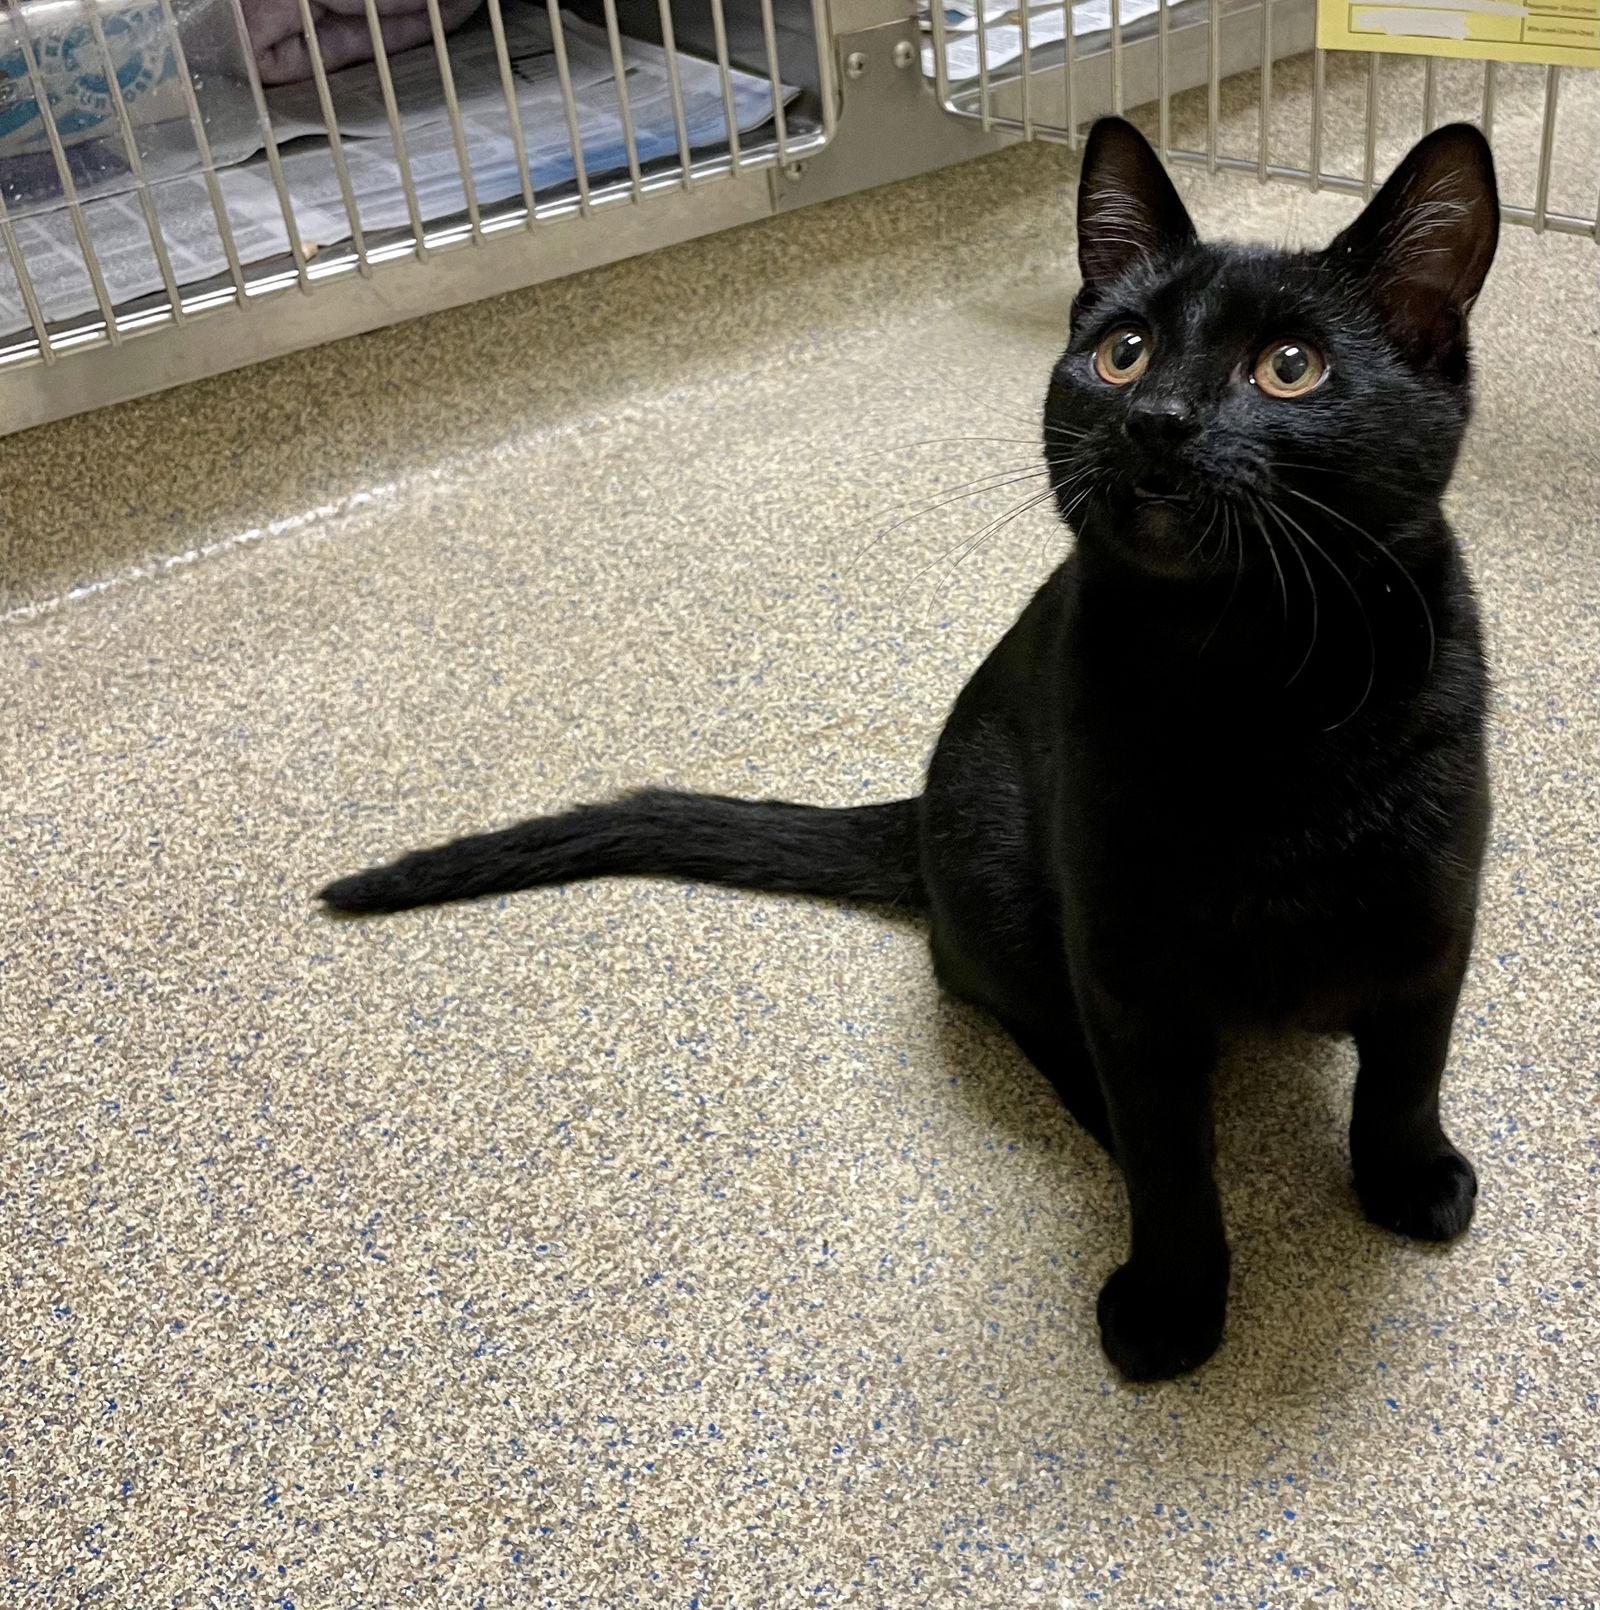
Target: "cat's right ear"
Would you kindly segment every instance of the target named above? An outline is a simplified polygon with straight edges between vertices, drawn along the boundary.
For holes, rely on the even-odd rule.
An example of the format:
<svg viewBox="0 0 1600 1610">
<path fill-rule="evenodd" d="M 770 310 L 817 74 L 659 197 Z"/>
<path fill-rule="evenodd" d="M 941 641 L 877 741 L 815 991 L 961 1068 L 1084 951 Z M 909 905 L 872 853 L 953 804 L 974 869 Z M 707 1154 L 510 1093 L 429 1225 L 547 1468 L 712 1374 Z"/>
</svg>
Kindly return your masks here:
<svg viewBox="0 0 1600 1610">
<path fill-rule="evenodd" d="M 1085 147 L 1078 194 L 1077 229 L 1078 259 L 1083 281 L 1082 299 L 1090 299 L 1136 264 L 1169 256 L 1196 241 L 1196 232 L 1187 210 L 1151 146 L 1137 129 L 1122 119 L 1107 117 L 1095 122 Z"/>
</svg>

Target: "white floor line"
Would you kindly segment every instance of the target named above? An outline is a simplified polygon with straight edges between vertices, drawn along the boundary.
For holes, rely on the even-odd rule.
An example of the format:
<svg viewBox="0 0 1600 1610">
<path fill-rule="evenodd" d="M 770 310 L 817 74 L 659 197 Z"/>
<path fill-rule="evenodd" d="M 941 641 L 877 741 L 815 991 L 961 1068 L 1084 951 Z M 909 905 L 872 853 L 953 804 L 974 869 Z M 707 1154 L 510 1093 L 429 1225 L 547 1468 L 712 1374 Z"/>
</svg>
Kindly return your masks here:
<svg viewBox="0 0 1600 1610">
<path fill-rule="evenodd" d="M 175 553 L 149 563 L 133 566 L 112 576 L 76 585 L 56 596 L 0 613 L 0 624 L 11 624 L 48 615 L 67 605 L 221 555 L 233 549 L 283 535 L 342 516 L 392 497 L 405 483 L 395 480 L 343 496 L 330 502 Z"/>
</svg>

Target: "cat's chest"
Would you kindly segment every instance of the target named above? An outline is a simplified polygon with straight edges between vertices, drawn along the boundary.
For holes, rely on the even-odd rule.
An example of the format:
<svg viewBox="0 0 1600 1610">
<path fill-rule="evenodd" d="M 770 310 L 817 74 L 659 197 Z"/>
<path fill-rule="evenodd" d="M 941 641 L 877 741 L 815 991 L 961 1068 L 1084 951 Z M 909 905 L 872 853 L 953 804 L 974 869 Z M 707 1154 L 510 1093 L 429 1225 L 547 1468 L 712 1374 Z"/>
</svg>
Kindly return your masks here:
<svg viewBox="0 0 1600 1610">
<path fill-rule="evenodd" d="M 1104 790 L 1078 821 L 1097 874 L 1109 886 L 1136 889 L 1149 906 L 1224 943 L 1298 949 L 1311 938 L 1326 942 L 1340 935 L 1356 943 L 1365 929 L 1399 923 L 1427 885 L 1430 861 L 1428 812 L 1404 781 L 1378 773 L 1240 763 L 1150 769 L 1120 790 Z"/>
<path fill-rule="evenodd" d="M 1273 781 L 1258 776 L 1231 790 L 1219 786 L 1206 806 L 1166 817 L 1166 843 L 1150 857 L 1146 897 L 1202 972 L 1211 971 L 1218 998 L 1231 999 L 1253 1015 L 1324 1027 L 1342 1025 L 1384 978 L 1410 974 L 1423 967 L 1439 943 L 1439 920 L 1448 900 L 1440 875 L 1439 842 L 1423 811 L 1405 789 L 1370 776 L 1362 789 L 1345 779 Z M 1137 853 L 1125 841 L 1120 856 Z"/>
</svg>

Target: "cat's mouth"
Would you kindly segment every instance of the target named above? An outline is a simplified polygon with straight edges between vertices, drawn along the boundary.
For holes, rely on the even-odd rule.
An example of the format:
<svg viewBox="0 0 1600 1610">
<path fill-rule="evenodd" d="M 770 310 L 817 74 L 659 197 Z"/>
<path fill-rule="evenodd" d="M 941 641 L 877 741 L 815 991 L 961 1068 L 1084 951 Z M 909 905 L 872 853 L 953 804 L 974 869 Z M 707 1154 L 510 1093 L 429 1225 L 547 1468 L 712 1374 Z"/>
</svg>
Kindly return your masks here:
<svg viewBox="0 0 1600 1610">
<path fill-rule="evenodd" d="M 1132 495 L 1136 502 L 1142 504 L 1187 504 L 1193 499 L 1174 481 L 1164 477 L 1145 478 L 1132 487 Z"/>
</svg>

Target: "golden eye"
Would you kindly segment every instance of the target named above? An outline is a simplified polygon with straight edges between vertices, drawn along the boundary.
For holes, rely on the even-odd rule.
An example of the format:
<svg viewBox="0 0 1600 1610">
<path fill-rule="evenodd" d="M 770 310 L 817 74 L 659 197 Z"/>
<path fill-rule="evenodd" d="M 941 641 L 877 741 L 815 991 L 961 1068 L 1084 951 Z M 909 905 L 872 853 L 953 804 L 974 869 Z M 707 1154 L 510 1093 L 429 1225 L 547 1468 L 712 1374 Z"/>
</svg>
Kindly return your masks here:
<svg viewBox="0 0 1600 1610">
<path fill-rule="evenodd" d="M 1308 343 L 1297 341 L 1281 341 L 1267 348 L 1258 356 L 1253 373 L 1253 379 L 1260 389 L 1272 397 L 1280 399 L 1294 399 L 1304 395 L 1316 387 L 1327 373 L 1327 365 L 1319 351 Z"/>
<path fill-rule="evenodd" d="M 1113 331 L 1102 340 L 1096 351 L 1094 361 L 1096 372 L 1102 380 L 1115 385 L 1127 384 L 1138 378 L 1148 367 L 1151 341 L 1145 332 L 1135 327 L 1124 327 Z"/>
</svg>

